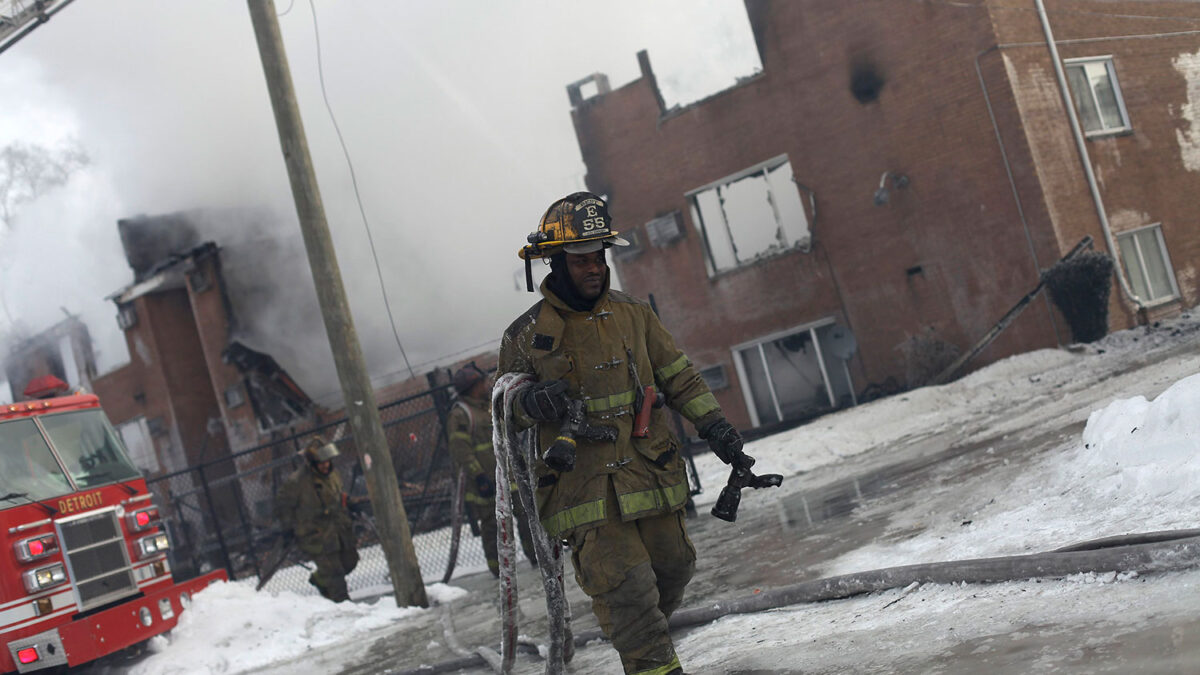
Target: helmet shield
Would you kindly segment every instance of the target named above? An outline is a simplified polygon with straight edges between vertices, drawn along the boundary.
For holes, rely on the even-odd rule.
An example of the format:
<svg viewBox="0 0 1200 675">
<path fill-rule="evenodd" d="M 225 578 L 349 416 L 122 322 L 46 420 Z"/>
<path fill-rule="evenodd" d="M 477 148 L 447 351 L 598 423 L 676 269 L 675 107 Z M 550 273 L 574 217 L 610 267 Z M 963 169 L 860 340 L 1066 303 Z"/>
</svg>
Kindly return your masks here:
<svg viewBox="0 0 1200 675">
<path fill-rule="evenodd" d="M 529 236 L 530 245 L 522 248 L 518 255 L 525 260 L 547 257 L 561 251 L 576 254 L 591 253 L 614 245 L 627 247 L 630 243 L 619 236 L 617 232 L 611 229 L 611 221 L 606 202 L 598 196 L 588 192 L 577 192 L 556 201 L 547 210 L 539 223 L 538 231 Z"/>
<path fill-rule="evenodd" d="M 331 460 L 340 454 L 336 446 L 332 443 L 326 443 L 314 442 L 305 448 L 305 453 L 311 462 L 317 463 Z"/>
<path fill-rule="evenodd" d="M 334 443 L 328 443 L 319 447 L 315 452 L 316 461 L 322 462 L 331 460 L 340 454 Z"/>
</svg>

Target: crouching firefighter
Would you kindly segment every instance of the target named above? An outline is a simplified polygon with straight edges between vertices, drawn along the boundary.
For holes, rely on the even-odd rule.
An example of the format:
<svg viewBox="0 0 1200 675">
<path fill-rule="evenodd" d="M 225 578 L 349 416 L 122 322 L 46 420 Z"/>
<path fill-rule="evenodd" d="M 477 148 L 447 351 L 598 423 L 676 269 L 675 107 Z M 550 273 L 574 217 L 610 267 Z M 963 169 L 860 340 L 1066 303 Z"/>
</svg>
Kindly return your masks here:
<svg viewBox="0 0 1200 675">
<path fill-rule="evenodd" d="M 452 383 L 459 396 L 447 417 L 449 451 L 457 468 L 466 475 L 465 498 L 471 516 L 477 523 L 488 567 L 494 576 L 499 577 L 499 560 L 497 550 L 497 528 L 495 510 L 495 483 L 496 461 L 493 451 L 493 427 L 490 406 L 491 381 L 489 377 L 473 362 L 454 372 Z M 520 506 L 520 499 L 513 495 L 514 517 L 517 522 L 522 547 L 527 559 L 537 565 L 528 520 Z"/>
<path fill-rule="evenodd" d="M 308 580 L 323 596 L 338 603 L 349 599 L 346 576 L 355 569 L 359 560 L 348 501 L 340 475 L 333 466 L 333 460 L 339 453 L 335 445 L 314 438 L 302 451 L 303 464 L 286 479 L 275 498 L 275 513 L 282 526 L 285 538 L 294 537 L 299 548 L 317 567 Z"/>
<path fill-rule="evenodd" d="M 511 421 L 517 428 L 537 427 L 539 461 L 536 466 L 538 518 L 552 540 L 569 544 L 577 582 L 590 598 L 601 628 L 618 652 L 626 673 L 665 675 L 683 672 L 668 632 L 668 619 L 679 606 L 695 567 L 696 553 L 686 531 L 683 508 L 689 494 L 683 459 L 663 406 L 676 410 L 695 425 L 701 437 L 719 442 L 718 455 L 726 462 L 753 463 L 741 450 L 741 440 L 700 375 L 646 303 L 610 288 L 606 249 L 629 244 L 612 229 L 606 203 L 594 194 L 577 192 L 552 203 L 519 255 L 527 264 L 527 282 L 532 292 L 531 260 L 548 259 L 551 271 L 540 287 L 542 299 L 510 325 L 502 339 L 498 372 L 508 381 L 520 381 L 508 374 L 525 374 L 532 382 L 518 385 L 509 393 Z"/>
</svg>

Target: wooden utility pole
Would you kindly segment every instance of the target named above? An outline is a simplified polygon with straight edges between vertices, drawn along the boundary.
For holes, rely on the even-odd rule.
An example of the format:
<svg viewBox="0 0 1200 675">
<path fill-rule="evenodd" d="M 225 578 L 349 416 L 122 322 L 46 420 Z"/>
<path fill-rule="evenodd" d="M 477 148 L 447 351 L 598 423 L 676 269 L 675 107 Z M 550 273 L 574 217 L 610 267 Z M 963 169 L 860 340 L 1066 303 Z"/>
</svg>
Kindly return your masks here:
<svg viewBox="0 0 1200 675">
<path fill-rule="evenodd" d="M 300 224 L 327 333 L 330 341 L 353 437 L 360 456 L 383 550 L 386 557 L 397 603 L 401 606 L 429 606 L 426 597 L 396 476 L 347 300 L 300 116 L 273 0 L 247 0 L 263 66 Z"/>
</svg>

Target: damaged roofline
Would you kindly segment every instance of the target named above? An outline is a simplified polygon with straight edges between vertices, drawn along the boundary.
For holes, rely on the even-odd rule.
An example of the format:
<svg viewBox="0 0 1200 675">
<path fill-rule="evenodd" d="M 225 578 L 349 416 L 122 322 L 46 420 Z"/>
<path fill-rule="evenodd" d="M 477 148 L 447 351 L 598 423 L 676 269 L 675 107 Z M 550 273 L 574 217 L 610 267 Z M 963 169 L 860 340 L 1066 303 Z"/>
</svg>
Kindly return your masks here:
<svg viewBox="0 0 1200 675">
<path fill-rule="evenodd" d="M 206 242 L 185 253 L 173 255 L 155 266 L 154 274 L 145 280 L 127 286 L 105 297 L 120 306 L 150 293 L 161 291 L 175 290 L 186 286 L 186 274 L 194 268 L 194 262 L 209 256 L 220 249 L 212 242 Z"/>
<path fill-rule="evenodd" d="M 660 122 L 670 119 L 702 106 L 720 97 L 756 82 L 765 76 L 765 68 L 755 73 L 741 77 L 732 85 L 686 105 L 676 105 L 667 110 L 657 79 L 650 62 L 647 50 L 640 50 L 637 54 L 641 76 L 614 91 L 620 91 L 636 86 L 646 85 L 650 87 L 657 103 Z M 597 101 L 612 92 L 607 75 L 598 71 L 566 86 L 572 109 L 576 110 Z M 582 94 L 582 87 L 593 82 L 597 85 L 597 93 L 585 99 Z"/>
</svg>

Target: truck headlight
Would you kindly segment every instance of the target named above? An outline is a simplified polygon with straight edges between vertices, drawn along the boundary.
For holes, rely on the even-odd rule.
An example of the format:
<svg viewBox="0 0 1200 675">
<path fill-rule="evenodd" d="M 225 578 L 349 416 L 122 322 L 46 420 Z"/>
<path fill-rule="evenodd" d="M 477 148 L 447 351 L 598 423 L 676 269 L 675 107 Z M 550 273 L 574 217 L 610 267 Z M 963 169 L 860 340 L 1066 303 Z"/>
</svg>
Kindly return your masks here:
<svg viewBox="0 0 1200 675">
<path fill-rule="evenodd" d="M 27 591 L 32 593 L 62 584 L 66 581 L 65 569 L 60 562 L 47 566 L 27 571 L 22 574 L 22 580 Z"/>
<path fill-rule="evenodd" d="M 161 532 L 141 538 L 136 541 L 140 558 L 147 558 L 158 554 L 164 552 L 170 548 L 168 538 L 166 533 Z"/>
</svg>

